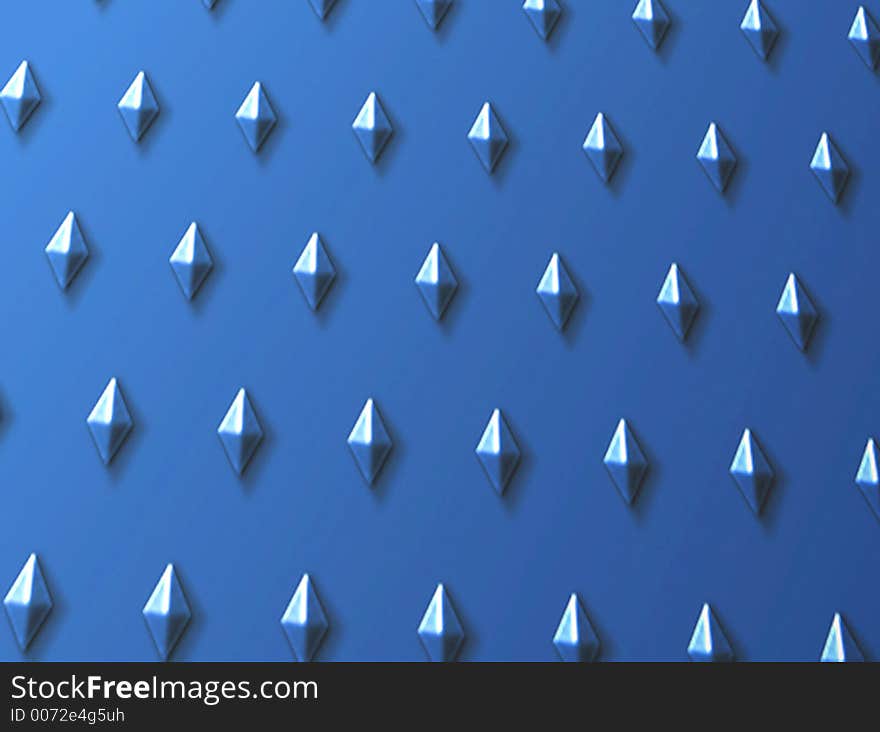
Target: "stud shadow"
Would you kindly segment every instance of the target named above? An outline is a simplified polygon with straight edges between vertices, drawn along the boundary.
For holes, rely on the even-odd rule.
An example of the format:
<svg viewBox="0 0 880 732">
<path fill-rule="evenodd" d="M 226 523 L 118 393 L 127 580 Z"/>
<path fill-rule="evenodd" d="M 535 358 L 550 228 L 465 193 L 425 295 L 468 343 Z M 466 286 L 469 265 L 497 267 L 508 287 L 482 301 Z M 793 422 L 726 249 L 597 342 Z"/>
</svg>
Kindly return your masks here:
<svg viewBox="0 0 880 732">
<path fill-rule="evenodd" d="M 771 451 L 766 442 L 761 439 L 761 435 L 752 430 L 774 473 L 774 478 L 760 514 L 754 518 L 765 531 L 772 532 L 777 524 L 783 508 L 784 497 L 787 490 L 786 474 L 782 464 Z M 745 510 L 752 511 L 735 482 L 733 482 L 734 487 L 740 494 L 740 498 L 745 505 Z"/>
<path fill-rule="evenodd" d="M 757 54 L 754 54 L 756 60 L 767 67 L 772 74 L 776 75 L 779 71 L 784 55 L 786 54 L 789 43 L 789 39 L 787 31 L 779 22 L 774 14 L 772 18 L 776 24 L 778 33 L 777 37 L 766 61 L 761 59 Z"/>
<path fill-rule="evenodd" d="M 312 660 L 316 662 L 331 661 L 337 657 L 339 647 L 343 644 L 345 636 L 345 624 L 344 620 L 346 613 L 345 608 L 335 604 L 332 597 L 328 597 L 323 591 L 322 586 L 312 574 L 312 581 L 325 612 L 329 625 L 321 644 Z M 279 622 L 279 628 L 285 647 L 291 647 Z M 290 600 L 289 596 L 282 607 L 286 607 Z M 292 648 L 289 652 L 293 655 Z"/>
<path fill-rule="evenodd" d="M 416 8 L 416 13 L 427 31 L 433 35 L 440 46 L 444 45 L 451 34 L 458 18 L 459 12 L 459 3 L 453 2 L 440 22 L 436 30 L 432 30 L 423 17 L 421 17 L 421 13 Z"/>
<path fill-rule="evenodd" d="M 511 418 L 509 412 L 502 408 L 503 417 L 510 428 L 520 450 L 520 459 L 516 470 L 511 477 L 502 494 L 498 495 L 475 454 L 474 458 L 478 464 L 478 468 L 483 475 L 486 487 L 495 494 L 496 499 L 500 501 L 504 510 L 512 514 L 517 511 L 522 495 L 530 481 L 534 468 L 534 458 L 529 446 L 523 436 L 527 434 L 522 429 L 521 425 Z"/>
<path fill-rule="evenodd" d="M 384 97 L 377 92 L 376 93 L 392 128 L 392 133 L 386 142 L 379 155 L 375 163 L 370 162 L 363 150 L 361 151 L 367 161 L 367 164 L 373 167 L 378 177 L 383 178 L 387 173 L 397 155 L 398 148 L 399 148 L 406 136 L 406 131 L 399 121 L 389 110 L 385 103 Z M 351 135 L 356 136 L 353 129 Z M 359 148 L 361 145 L 357 142 Z"/>
<path fill-rule="evenodd" d="M 736 206 L 741 196 L 750 165 L 748 158 L 743 156 L 741 149 L 737 146 L 736 142 L 728 133 L 727 129 L 718 124 L 721 132 L 728 141 L 735 156 L 737 161 L 736 166 L 723 192 L 719 194 L 723 198 L 725 203 L 728 207 L 732 207 Z"/>
<path fill-rule="evenodd" d="M 608 189 L 614 198 L 618 198 L 622 193 L 634 164 L 637 153 L 627 137 L 619 131 L 619 127 L 615 125 L 614 120 L 606 116 L 609 124 L 618 138 L 623 151 L 616 168 L 607 183 L 603 182 L 600 177 L 596 175 L 597 181 Z M 587 164 L 592 168 L 590 161 L 586 160 Z M 581 150 L 582 156 L 586 157 Z"/>
<path fill-rule="evenodd" d="M 581 331 L 591 303 L 591 297 L 576 273 L 569 269 L 568 271 L 571 278 L 579 293 L 579 298 L 573 309 L 560 334 L 565 344 L 566 348 L 572 349 Z"/>
<path fill-rule="evenodd" d="M 30 644 L 24 651 L 20 651 L 22 661 L 39 661 L 44 659 L 51 653 L 50 649 L 57 643 L 56 639 L 61 630 L 60 627 L 67 612 L 67 605 L 61 591 L 62 585 L 56 580 L 51 567 L 47 565 L 42 554 L 37 552 L 42 572 L 52 600 L 53 606 L 50 612 L 38 629 Z M 16 639 L 12 641 L 18 647 Z"/>
<path fill-rule="evenodd" d="M 628 505 L 621 495 L 620 499 L 626 509 L 631 511 L 636 522 L 640 524 L 645 521 L 653 503 L 657 492 L 655 486 L 661 485 L 662 467 L 638 431 L 638 426 L 627 420 L 631 429 L 648 465 L 638 492 L 632 503 Z M 616 489 L 603 465 L 603 470 L 606 474 L 606 478 L 610 481 L 612 489 Z"/>
<path fill-rule="evenodd" d="M 681 19 L 677 12 L 673 9 L 669 7 L 669 2 L 664 2 L 663 6 L 669 18 L 669 25 L 659 47 L 656 51 L 649 47 L 643 37 L 642 39 L 649 51 L 655 54 L 664 66 L 668 63 L 678 43 L 679 35 L 681 28 Z M 635 27 L 635 23 L 630 19 L 634 31 L 641 36 L 639 29 Z"/>
<path fill-rule="evenodd" d="M 727 623 L 723 612 L 714 604 L 710 602 L 709 604 L 724 635 L 727 639 L 733 656 L 733 661 L 747 660 L 740 657 L 740 651 L 741 645 L 737 635 L 733 632 L 731 624 Z"/>
<path fill-rule="evenodd" d="M 827 334 L 833 317 L 830 310 L 825 308 L 822 302 L 801 279 L 801 286 L 806 294 L 815 306 L 818 317 L 803 355 L 812 369 L 816 369 L 821 361 L 826 348 Z"/>
<path fill-rule="evenodd" d="M 117 486 L 123 479 L 123 475 L 127 472 L 129 463 L 134 457 L 148 429 L 137 407 L 137 403 L 133 401 L 124 376 L 117 374 L 109 374 L 108 378 L 116 375 L 127 408 L 132 422 L 132 427 L 126 438 L 110 461 L 105 467 L 112 483 Z M 89 432 L 89 440 L 96 455 L 96 459 L 101 460 L 93 441 Z M 86 412 L 82 419 L 85 421 Z"/>
<path fill-rule="evenodd" d="M 334 32 L 343 15 L 348 4 L 348 0 L 336 0 L 332 7 L 323 20 L 318 17 L 310 7 L 309 10 L 317 22 L 330 33 Z M 221 0 L 222 3 L 227 0 Z"/>
<path fill-rule="evenodd" d="M 599 640 L 599 650 L 594 661 L 601 662 L 613 658 L 615 650 L 614 639 L 610 633 L 606 633 L 603 629 L 603 624 L 597 620 L 597 616 L 592 612 L 588 603 L 586 602 L 584 593 L 580 592 L 577 593 L 587 617 L 595 632 Z M 554 655 L 557 655 L 554 648 Z M 547 627 L 553 627 L 552 624 Z"/>
<path fill-rule="evenodd" d="M 203 8 L 205 12 L 206 12 L 210 15 L 213 22 L 220 22 L 225 14 L 228 6 L 232 0 L 218 0 L 214 6 L 214 7 L 209 10 L 208 8 Z"/>
<path fill-rule="evenodd" d="M 698 303 L 698 309 L 681 345 L 690 359 L 696 358 L 707 329 L 706 322 L 711 318 L 712 304 L 694 284 L 681 264 L 679 264 L 680 269 L 691 288 Z M 655 307 L 660 317 L 666 320 L 661 310 L 655 303 Z M 669 326 L 669 330 L 673 337 L 677 337 Z"/>
<path fill-rule="evenodd" d="M 852 213 L 856 205 L 861 188 L 861 169 L 853 162 L 854 158 L 848 154 L 848 151 L 839 142 L 835 136 L 831 135 L 831 139 L 838 148 L 844 160 L 849 167 L 849 175 L 845 186 L 835 205 L 839 208 L 843 216 L 848 218 Z"/>
<path fill-rule="evenodd" d="M 6 396 L 1 386 L 0 389 L 0 439 L 6 433 L 14 419 L 14 413 Z"/>
<path fill-rule="evenodd" d="M 185 568 L 174 562 L 174 569 L 183 588 L 183 592 L 190 607 L 191 617 L 181 636 L 169 655 L 167 662 L 183 661 L 193 656 L 197 644 L 203 633 L 203 615 L 201 611 L 202 607 L 197 593 L 194 592 L 194 585 L 189 582 Z M 158 653 L 142 616 L 141 623 L 155 657 L 158 661 Z"/>
<path fill-rule="evenodd" d="M 187 300 L 180 288 L 170 264 L 168 266 L 174 286 L 180 292 L 180 296 L 195 315 L 199 316 L 209 306 L 211 301 L 215 296 L 215 292 L 219 286 L 216 281 L 222 280 L 225 270 L 224 260 L 218 255 L 216 248 L 212 244 L 212 239 L 200 223 L 199 228 L 212 259 L 212 268 L 194 295 L 191 300 Z"/>
<path fill-rule="evenodd" d="M 466 662 L 471 654 L 475 653 L 479 648 L 479 636 L 473 629 L 477 626 L 471 622 L 469 615 L 464 605 L 461 604 L 458 593 L 445 580 L 443 583 L 450 601 L 460 622 L 464 637 L 454 660 Z"/>
<path fill-rule="evenodd" d="M 273 449 L 275 434 L 271 423 L 266 420 L 265 413 L 260 407 L 259 400 L 255 399 L 252 391 L 246 387 L 247 394 L 263 432 L 263 437 L 251 458 L 238 477 L 238 482 L 245 494 L 252 492 L 259 481 L 268 459 L 268 454 Z M 230 464 L 230 469 L 235 472 Z M 219 449 L 223 450 L 221 444 Z M 217 441 L 221 442 L 218 436 Z"/>
<path fill-rule="evenodd" d="M 444 337 L 450 337 L 464 311 L 471 296 L 470 288 L 468 279 L 461 274 L 448 250 L 444 246 L 442 250 L 458 283 L 457 289 L 442 316 L 437 324 Z M 432 315 L 423 301 L 417 286 L 413 283 L 413 289 L 416 290 L 415 295 L 418 299 L 427 317 L 432 320 Z"/>
<path fill-rule="evenodd" d="M 31 139 L 38 134 L 44 124 L 44 120 L 52 113 L 51 109 L 53 105 L 51 94 L 47 93 L 42 85 L 40 85 L 40 78 L 37 71 L 32 65 L 30 69 L 39 90 L 41 97 L 41 101 L 18 131 L 13 133 L 17 137 L 19 144 L 26 149 L 31 143 Z M 9 122 L 4 114 L 1 122 Z M 12 131 L 11 125 L 8 130 Z"/>
<path fill-rule="evenodd" d="M 490 174 L 487 174 L 493 184 L 499 187 L 503 186 L 515 158 L 519 150 L 518 137 L 506 123 L 504 118 L 498 111 L 494 104 L 493 106 L 496 116 L 508 136 L 508 143 L 503 153 Z M 478 159 L 476 164 L 481 165 Z"/>
<path fill-rule="evenodd" d="M 576 5 L 576 1 L 567 3 L 562 7 L 562 11 L 548 39 L 544 41 L 535 33 L 536 38 L 547 46 L 551 53 L 555 54 L 559 48 L 563 45 L 564 41 L 568 34 L 572 18 L 576 13 L 574 6 Z"/>
<path fill-rule="evenodd" d="M 164 97 L 155 85 L 153 77 L 145 68 L 145 73 L 157 103 L 159 111 L 149 126 L 138 141 L 130 140 L 137 149 L 138 156 L 145 157 L 149 155 L 154 146 L 158 144 L 158 139 L 163 136 L 164 131 L 168 124 L 169 117 L 173 117 L 173 110 L 168 107 Z M 124 134 L 129 135 L 128 130 L 118 110 L 116 111 L 123 129 Z"/>
<path fill-rule="evenodd" d="M 96 271 L 100 266 L 102 255 L 101 248 L 94 243 L 96 241 L 89 229 L 88 222 L 84 220 L 76 209 L 72 209 L 76 216 L 76 220 L 88 250 L 88 257 L 67 288 L 62 290 L 55 279 L 47 260 L 46 265 L 48 271 L 47 275 L 58 294 L 65 302 L 68 308 L 72 309 L 76 308 L 82 298 L 89 289 L 91 281 L 95 277 Z M 46 256 L 44 251 L 43 256 L 45 261 Z"/>
<path fill-rule="evenodd" d="M 346 267 L 334 255 L 329 244 L 324 240 L 332 263 L 335 269 L 335 277 L 330 287 L 316 309 L 312 314 L 322 330 L 326 330 L 339 306 L 339 302 L 342 297 L 348 276 Z M 290 265 L 290 277 L 294 280 L 292 284 L 299 292 L 300 288 L 295 276 L 291 273 L 294 265 Z M 310 309 L 300 290 L 299 294 L 302 299 L 304 308 Z"/>
<path fill-rule="evenodd" d="M 367 483 L 360 473 L 359 468 L 346 443 L 348 458 L 352 463 L 353 467 L 365 488 L 373 495 L 377 503 L 383 504 L 387 499 L 390 486 L 395 480 L 406 453 L 406 444 L 395 431 L 386 413 L 379 404 L 379 411 L 392 444 L 391 448 L 381 468 L 372 483 Z M 377 398 L 375 403 L 380 404 Z"/>
<path fill-rule="evenodd" d="M 276 121 L 274 126 L 257 150 L 251 152 L 261 167 L 268 165 L 272 157 L 280 145 L 287 130 L 287 122 L 286 115 L 279 107 L 275 98 L 270 96 L 266 86 L 264 84 L 264 89 L 269 100 L 269 102 L 276 116 Z M 247 141 L 242 136 L 243 142 L 249 148 Z M 241 136 L 241 131 L 239 128 L 239 133 Z"/>
</svg>

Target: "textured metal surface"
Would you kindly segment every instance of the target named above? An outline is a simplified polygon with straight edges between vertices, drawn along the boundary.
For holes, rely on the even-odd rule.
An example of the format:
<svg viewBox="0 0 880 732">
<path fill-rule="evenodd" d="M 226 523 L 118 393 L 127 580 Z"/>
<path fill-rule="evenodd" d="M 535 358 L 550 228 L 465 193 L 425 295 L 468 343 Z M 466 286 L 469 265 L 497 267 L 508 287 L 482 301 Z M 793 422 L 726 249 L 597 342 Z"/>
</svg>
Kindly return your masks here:
<svg viewBox="0 0 880 732">
<path fill-rule="evenodd" d="M 643 659 L 870 659 L 880 654 L 880 537 L 875 439 L 880 431 L 875 319 L 880 258 L 875 208 L 880 182 L 877 16 L 880 8 L 829 0 L 587 2 L 291 0 L 107 0 L 96 2 L 27 1 L 4 4 L 0 72 L 3 250 L 0 272 L 0 461 L 3 476 L 0 569 L 12 629 L 0 634 L 2 659 L 229 660 L 458 658 L 472 660 Z"/>
</svg>

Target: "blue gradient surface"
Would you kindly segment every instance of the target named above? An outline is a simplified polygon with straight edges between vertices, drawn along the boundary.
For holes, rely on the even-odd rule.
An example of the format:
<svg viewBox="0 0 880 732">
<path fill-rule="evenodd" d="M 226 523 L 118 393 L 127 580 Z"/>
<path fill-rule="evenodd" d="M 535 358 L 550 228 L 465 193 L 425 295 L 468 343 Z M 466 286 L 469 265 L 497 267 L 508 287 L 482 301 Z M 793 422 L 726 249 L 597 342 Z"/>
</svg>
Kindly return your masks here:
<svg viewBox="0 0 880 732">
<path fill-rule="evenodd" d="M 18 135 L 0 123 L 3 264 L 0 268 L 0 463 L 3 473 L 0 578 L 5 592 L 32 550 L 38 554 L 55 602 L 53 613 L 25 655 L 6 627 L 0 634 L 1 659 L 150 660 L 156 655 L 140 611 L 167 563 L 174 562 L 194 616 L 172 658 L 179 660 L 292 660 L 279 620 L 302 574 L 309 572 L 331 624 L 319 660 L 416 660 L 425 658 L 415 631 L 437 583 L 444 582 L 467 635 L 462 660 L 556 660 L 552 638 L 571 592 L 577 592 L 600 638 L 603 660 L 682 660 L 703 601 L 711 604 L 740 660 L 817 660 L 834 612 L 840 610 L 868 659 L 880 655 L 880 526 L 852 482 L 867 438 L 880 432 L 877 311 L 880 83 L 846 41 L 857 4 L 828 0 L 766 2 L 782 33 L 767 64 L 759 60 L 738 27 L 748 2 L 663 0 L 673 24 L 658 53 L 651 51 L 629 17 L 636 0 L 569 0 L 548 44 L 542 42 L 515 0 L 457 1 L 435 35 L 409 0 L 339 0 L 323 25 L 305 0 L 220 0 L 211 13 L 197 0 L 26 1 L 4 4 L 0 78 L 29 59 L 44 101 Z M 267 434 L 242 480 L 230 469 L 215 430 L 239 387 L 246 388 Z M 112 464 L 104 468 L 84 421 L 108 380 L 117 377 L 136 426 Z M 473 452 L 495 407 L 503 409 L 524 457 L 503 498 L 494 493 Z M 364 484 L 345 441 L 368 397 L 375 398 L 395 446 L 373 489 Z M 602 466 L 603 455 L 619 418 L 627 418 L 651 466 L 634 506 L 625 505 Z M 727 472 L 743 428 L 751 427 L 777 474 L 763 514 L 755 518 Z M 92 256 L 66 294 L 58 289 L 42 250 L 70 209 L 75 210 Z M 304 301 L 290 270 L 313 231 L 321 232 L 339 277 L 316 315 Z M 439 326 L 425 309 L 413 280 L 432 242 L 439 241 L 459 280 L 460 289 Z M 182 296 L 167 259 L 192 221 L 198 222 L 216 265 L 192 304 Z M 552 251 L 559 251 L 582 296 L 564 334 L 555 331 L 534 291 Z M 679 343 L 654 302 L 671 262 L 678 262 L 702 305 L 686 344 Z M 774 312 L 789 271 L 796 272 L 821 315 L 807 354 L 799 353 Z M 133 144 L 115 106 L 139 70 L 146 70 L 162 111 L 139 145 Z M 492 177 L 486 175 L 465 137 L 485 101 L 493 103 L 511 143 Z M 350 126 L 370 91 L 378 93 L 395 130 L 376 167 L 368 164 Z M 853 171 L 839 206 L 832 205 L 808 168 L 821 132 L 828 130 Z M 694 157 L 710 121 L 718 122 L 739 161 L 725 196 L 720 196 Z M 233 114 L 259 79 L 280 121 L 257 155 L 246 145 Z M 605 112 L 625 151 L 607 188 L 580 149 L 596 113 Z"/>
</svg>

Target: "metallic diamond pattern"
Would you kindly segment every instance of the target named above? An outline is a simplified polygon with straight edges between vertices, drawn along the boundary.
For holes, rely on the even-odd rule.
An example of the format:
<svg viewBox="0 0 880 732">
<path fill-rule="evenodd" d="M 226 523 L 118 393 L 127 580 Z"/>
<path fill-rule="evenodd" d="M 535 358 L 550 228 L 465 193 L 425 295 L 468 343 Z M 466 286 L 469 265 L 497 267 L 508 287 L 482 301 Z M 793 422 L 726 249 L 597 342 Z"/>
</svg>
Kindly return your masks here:
<svg viewBox="0 0 880 732">
<path fill-rule="evenodd" d="M 862 652 L 839 613 L 835 613 L 832 620 L 820 658 L 820 662 L 863 662 L 865 659 Z"/>
<path fill-rule="evenodd" d="M 36 554 L 31 553 L 4 598 L 4 607 L 14 635 L 22 651 L 27 649 L 53 608 L 53 602 Z"/>
<path fill-rule="evenodd" d="M 632 14 L 632 19 L 650 47 L 656 51 L 660 46 L 670 26 L 670 19 L 660 0 L 640 0 Z"/>
<path fill-rule="evenodd" d="M 415 279 L 415 283 L 427 308 L 436 321 L 440 321 L 458 289 L 458 281 L 439 244 L 435 242 L 431 247 Z"/>
<path fill-rule="evenodd" d="M 254 153 L 258 152 L 270 134 L 277 124 L 277 117 L 261 82 L 257 81 L 253 85 L 237 111 L 235 117 L 248 145 Z"/>
<path fill-rule="evenodd" d="M 170 256 L 169 263 L 184 296 L 191 301 L 213 268 L 213 260 L 201 234 L 197 224 L 193 221 Z"/>
<path fill-rule="evenodd" d="M 557 0 L 524 0 L 522 7 L 524 12 L 532 24 L 540 38 L 544 40 L 548 40 L 562 13 L 562 8 Z"/>
<path fill-rule="evenodd" d="M 149 632 L 153 640 L 160 659 L 164 661 L 168 659 L 187 627 L 192 617 L 191 609 L 173 565 L 168 564 L 143 608 L 142 613 Z"/>
<path fill-rule="evenodd" d="M 598 655 L 600 647 L 600 641 L 581 604 L 576 593 L 572 593 L 561 618 L 553 639 L 553 643 L 561 659 L 570 662 L 593 662 Z"/>
<path fill-rule="evenodd" d="M 774 472 L 761 448 L 750 429 L 746 428 L 743 433 L 730 467 L 730 473 L 740 490 L 747 503 L 755 514 L 760 514 L 774 480 Z"/>
<path fill-rule="evenodd" d="M 880 29 L 863 5 L 859 5 L 848 34 L 849 42 L 870 70 L 875 70 L 880 59 Z"/>
<path fill-rule="evenodd" d="M 347 444 L 364 479 L 371 486 L 376 480 L 391 451 L 393 444 L 388 432 L 384 421 L 373 399 L 369 398 L 366 402 L 348 437 Z"/>
<path fill-rule="evenodd" d="M 801 351 L 806 350 L 818 318 L 818 314 L 816 309 L 800 282 L 794 273 L 790 273 L 777 305 L 776 312 L 794 342 Z"/>
<path fill-rule="evenodd" d="M 648 468 L 648 462 L 626 419 L 620 419 L 609 444 L 603 460 L 606 470 L 623 498 L 629 504 L 633 503 L 638 493 Z"/>
<path fill-rule="evenodd" d="M 264 434 L 262 427 L 245 389 L 240 388 L 217 429 L 217 433 L 225 452 L 234 471 L 241 476 L 251 460 L 263 438 Z"/>
<path fill-rule="evenodd" d="M 483 467 L 490 482 L 498 494 L 502 495 L 516 470 L 521 458 L 521 452 L 517 442 L 500 409 L 494 409 L 475 450 L 478 459 Z"/>
<path fill-rule="evenodd" d="M 13 131 L 18 132 L 24 125 L 39 105 L 42 97 L 28 62 L 23 60 L 0 92 L 0 100 Z"/>
<path fill-rule="evenodd" d="M 509 139 L 507 134 L 490 103 L 485 101 L 468 134 L 468 139 L 478 159 L 488 174 L 492 174 L 508 145 Z"/>
<path fill-rule="evenodd" d="M 144 71 L 140 71 L 117 104 L 118 110 L 133 141 L 138 143 L 159 114 L 159 106 L 151 86 Z"/>
<path fill-rule="evenodd" d="M 313 660 L 329 628 L 328 620 L 309 574 L 304 574 L 295 591 L 281 619 L 281 624 L 288 641 L 298 660 L 304 662 Z"/>
<path fill-rule="evenodd" d="M 771 16 L 759 0 L 751 0 L 740 25 L 741 30 L 757 55 L 763 60 L 767 60 L 777 39 L 779 32 L 776 24 Z"/>
<path fill-rule="evenodd" d="M 115 376 L 108 383 L 86 420 L 96 448 L 105 465 L 110 463 L 126 439 L 133 427 L 133 422 Z"/>
<path fill-rule="evenodd" d="M 47 245 L 44 250 L 51 268 L 59 287 L 63 290 L 67 289 L 85 263 L 89 256 L 89 251 L 79 226 L 75 213 L 71 211 L 66 216 L 62 223 Z"/>
<path fill-rule="evenodd" d="M 536 292 L 549 317 L 558 330 L 563 330 L 579 298 L 579 293 L 558 253 L 554 252 L 536 288 Z"/>
<path fill-rule="evenodd" d="M 336 278 L 336 269 L 319 234 L 315 232 L 310 237 L 293 268 L 293 274 L 309 306 L 313 311 L 317 310 Z"/>
<path fill-rule="evenodd" d="M 375 165 L 393 133 L 393 128 L 384 108 L 375 92 L 370 92 L 352 124 L 352 129 L 369 161 Z"/>
<path fill-rule="evenodd" d="M 418 627 L 418 636 L 429 660 L 435 662 L 450 662 L 455 660 L 459 652 L 465 637 L 464 631 L 444 585 L 439 583 Z"/>
<path fill-rule="evenodd" d="M 582 148 L 584 153 L 590 161 L 602 181 L 608 183 L 613 175 L 623 154 L 622 145 L 604 114 L 600 112 L 596 117 L 583 143 Z"/>
<path fill-rule="evenodd" d="M 673 331 L 680 340 L 684 341 L 699 310 L 699 304 L 695 295 L 677 263 L 673 263 L 669 269 L 656 300 L 657 304 Z"/>
<path fill-rule="evenodd" d="M 687 649 L 688 655 L 693 662 L 730 662 L 734 660 L 734 655 L 728 640 L 709 604 L 704 604 L 700 613 Z"/>
<path fill-rule="evenodd" d="M 821 186 L 833 203 L 838 203 L 849 177 L 849 166 L 827 132 L 823 132 L 813 156 L 810 167 Z"/>
<path fill-rule="evenodd" d="M 715 122 L 711 122 L 697 153 L 697 159 L 711 182 L 720 193 L 724 192 L 732 176 L 737 164 L 736 156 Z"/>
</svg>

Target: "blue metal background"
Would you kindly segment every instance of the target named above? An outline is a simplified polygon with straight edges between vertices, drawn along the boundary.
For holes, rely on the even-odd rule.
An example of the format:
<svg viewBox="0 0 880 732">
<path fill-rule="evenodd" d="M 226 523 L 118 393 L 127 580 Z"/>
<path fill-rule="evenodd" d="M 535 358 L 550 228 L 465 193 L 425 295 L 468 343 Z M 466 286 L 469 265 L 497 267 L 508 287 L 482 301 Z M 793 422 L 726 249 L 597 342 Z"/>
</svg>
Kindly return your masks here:
<svg viewBox="0 0 880 732">
<path fill-rule="evenodd" d="M 438 580 L 446 583 L 468 635 L 465 660 L 553 660 L 552 636 L 570 591 L 578 591 L 603 643 L 603 660 L 682 659 L 702 602 L 711 602 L 741 659 L 817 659 L 834 611 L 841 610 L 868 657 L 880 654 L 880 527 L 852 482 L 866 439 L 878 431 L 877 311 L 880 84 L 846 42 L 856 4 L 834 0 L 773 0 L 766 4 L 783 31 L 769 63 L 759 61 L 738 28 L 747 2 L 664 0 L 674 23 L 659 53 L 651 52 L 630 19 L 634 0 L 570 1 L 549 43 L 541 42 L 515 0 L 458 1 L 435 35 L 409 0 L 340 0 L 324 24 L 304 0 L 223 0 L 209 13 L 198 0 L 26 1 L 3 3 L 0 77 L 28 58 L 45 99 L 19 135 L 0 124 L 3 253 L 0 280 L 2 518 L 0 576 L 7 587 L 31 551 L 38 552 L 57 606 L 26 655 L 7 631 L 0 633 L 2 659 L 142 660 L 156 655 L 139 612 L 167 562 L 175 562 L 195 615 L 173 657 L 180 660 L 292 659 L 278 620 L 303 571 L 310 571 L 332 624 L 318 659 L 423 659 L 415 629 Z M 268 435 L 242 480 L 233 474 L 214 431 L 239 386 L 247 387 Z M 492 489 L 472 452 L 493 407 L 502 407 L 524 451 L 524 462 L 502 499 Z M 136 427 L 109 469 L 101 465 L 84 420 L 111 375 L 119 378 Z M 603 469 L 603 453 L 620 416 L 629 419 L 652 465 L 636 505 L 626 506 Z M 754 517 L 726 471 L 744 427 L 752 427 L 778 474 L 762 519 Z M 344 443 L 366 398 L 375 397 L 395 442 L 376 487 L 366 487 Z M 77 212 L 93 256 L 68 293 L 60 293 L 41 251 L 69 209 Z M 313 230 L 321 231 L 341 274 L 318 315 L 309 312 L 290 270 Z M 560 251 L 584 296 L 564 336 L 554 331 L 533 290 L 553 250 Z M 166 259 L 192 220 L 199 222 L 218 265 L 193 303 L 184 301 Z M 441 325 L 433 323 L 412 281 L 434 240 L 442 243 L 463 286 Z M 679 262 L 703 305 L 688 344 L 679 344 L 653 301 L 671 261 Z M 797 351 L 773 311 L 789 270 L 797 272 L 822 313 L 808 354 Z M 464 138 L 486 99 L 499 111 L 512 143 L 494 175 L 487 177 Z M 262 81 L 281 122 L 257 156 L 246 145 L 232 117 L 254 80 Z M 621 168 L 606 189 L 578 148 L 598 111 L 605 112 L 626 148 Z M 129 137 L 114 106 L 139 70 L 146 70 L 161 105 L 161 114 L 138 146 Z M 396 128 L 377 166 L 368 164 L 349 126 L 369 91 L 376 90 Z M 832 205 L 807 168 L 822 130 L 830 132 L 854 171 L 840 206 Z M 720 197 L 694 158 L 711 120 L 718 122 L 740 159 L 730 189 Z"/>
</svg>

